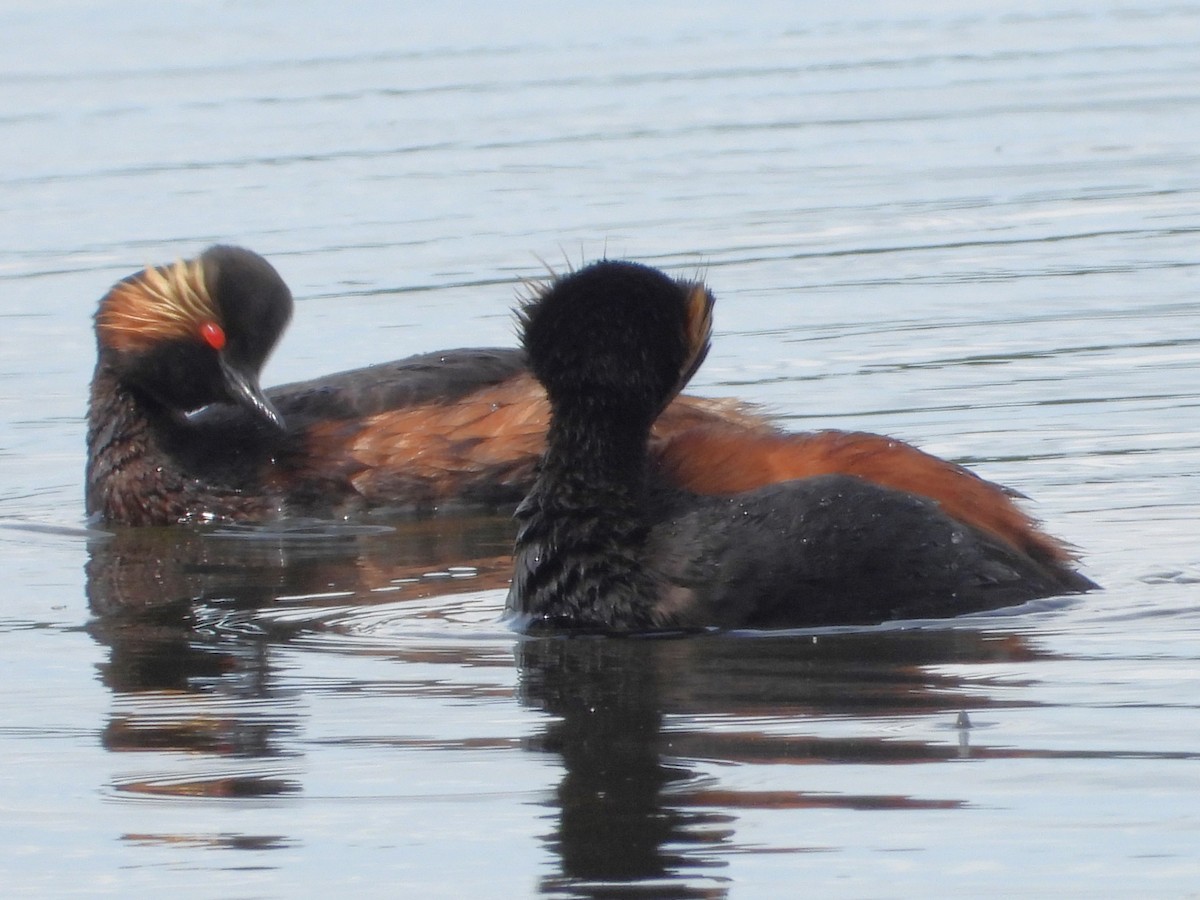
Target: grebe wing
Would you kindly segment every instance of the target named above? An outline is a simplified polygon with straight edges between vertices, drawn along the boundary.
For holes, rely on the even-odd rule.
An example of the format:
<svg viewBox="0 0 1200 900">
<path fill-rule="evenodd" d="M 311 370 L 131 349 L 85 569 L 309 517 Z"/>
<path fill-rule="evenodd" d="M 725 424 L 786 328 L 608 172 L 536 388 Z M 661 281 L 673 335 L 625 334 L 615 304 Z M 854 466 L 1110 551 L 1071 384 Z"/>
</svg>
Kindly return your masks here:
<svg viewBox="0 0 1200 900">
<path fill-rule="evenodd" d="M 320 419 L 355 419 L 426 403 L 453 403 L 483 388 L 493 386 L 526 371 L 525 357 L 522 351 L 510 348 L 466 348 L 427 353 L 310 380 L 281 385 L 267 390 L 267 395 L 289 422 L 299 424 Z"/>
</svg>

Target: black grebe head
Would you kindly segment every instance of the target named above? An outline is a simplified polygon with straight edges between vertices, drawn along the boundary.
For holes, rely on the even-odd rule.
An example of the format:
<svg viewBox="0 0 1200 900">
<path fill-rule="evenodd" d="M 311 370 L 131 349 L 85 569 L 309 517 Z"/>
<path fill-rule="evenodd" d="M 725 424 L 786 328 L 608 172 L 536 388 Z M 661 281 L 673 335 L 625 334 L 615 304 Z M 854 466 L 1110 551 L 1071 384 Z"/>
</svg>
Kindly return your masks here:
<svg viewBox="0 0 1200 900">
<path fill-rule="evenodd" d="M 210 248 L 196 259 L 147 269 L 116 284 L 102 300 L 95 321 L 101 364 L 110 367 L 124 383 L 148 395 L 172 412 L 180 415 L 214 403 L 236 403 L 280 429 L 284 420 L 263 394 L 258 382 L 260 371 L 292 314 L 292 299 L 289 289 L 272 266 L 260 256 L 242 248 L 218 245 Z"/>
<path fill-rule="evenodd" d="M 682 388 L 701 363 L 709 347 L 713 298 L 702 283 L 672 279 L 656 269 L 630 262 L 603 260 L 560 278 L 540 289 L 521 311 L 522 339 L 534 375 L 543 384 L 556 411 L 575 401 L 604 404 L 607 400 L 622 406 L 632 419 L 639 413 L 648 425 Z"/>
<path fill-rule="evenodd" d="M 641 560 L 650 526 L 646 511 L 648 441 L 653 421 L 697 369 L 708 348 L 713 298 L 703 284 L 671 279 L 660 271 L 629 262 L 601 261 L 558 279 L 541 290 L 521 311 L 522 340 L 532 371 L 547 391 L 551 407 L 550 425 L 535 484 L 519 509 L 514 575 L 506 607 L 514 622 L 531 629 L 560 627 L 588 631 L 637 630 L 655 627 L 659 616 L 652 603 L 661 586 Z"/>
</svg>

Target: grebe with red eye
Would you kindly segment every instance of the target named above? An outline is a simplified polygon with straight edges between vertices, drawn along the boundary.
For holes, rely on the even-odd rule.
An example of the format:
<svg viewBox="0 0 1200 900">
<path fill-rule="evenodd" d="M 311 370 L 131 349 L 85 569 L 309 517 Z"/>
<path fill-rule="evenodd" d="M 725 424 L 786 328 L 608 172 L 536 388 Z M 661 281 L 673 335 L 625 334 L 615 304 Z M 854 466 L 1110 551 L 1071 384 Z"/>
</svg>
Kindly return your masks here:
<svg viewBox="0 0 1200 900">
<path fill-rule="evenodd" d="M 256 522 L 292 515 L 344 516 L 379 507 L 431 509 L 450 504 L 514 504 L 527 488 L 544 440 L 547 409 L 544 394 L 526 370 L 523 352 L 512 347 L 447 350 L 265 390 L 259 385 L 259 372 L 293 314 L 290 290 L 267 260 L 244 248 L 215 245 L 193 260 L 149 268 L 117 282 L 101 301 L 95 319 L 98 353 L 88 412 L 87 512 L 110 524 L 145 525 L 227 521 Z M 664 438 L 703 424 L 725 426 L 745 435 L 775 433 L 769 422 L 733 402 L 681 397 L 662 417 L 657 433 Z"/>
</svg>

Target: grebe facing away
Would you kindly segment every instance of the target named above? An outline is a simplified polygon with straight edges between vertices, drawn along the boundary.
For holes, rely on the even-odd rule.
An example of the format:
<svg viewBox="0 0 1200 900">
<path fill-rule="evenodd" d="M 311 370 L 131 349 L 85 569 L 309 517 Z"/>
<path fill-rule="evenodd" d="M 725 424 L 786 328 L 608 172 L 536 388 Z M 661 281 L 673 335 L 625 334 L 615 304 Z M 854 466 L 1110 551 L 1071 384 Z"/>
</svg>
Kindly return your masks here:
<svg viewBox="0 0 1200 900">
<path fill-rule="evenodd" d="M 293 297 L 275 269 L 259 255 L 239 247 L 213 246 L 196 259 L 144 270 L 120 281 L 102 298 L 95 320 L 98 354 L 88 411 L 86 510 L 111 524 L 150 525 L 216 521 L 262 521 L 288 515 L 340 516 L 380 507 L 430 508 L 453 502 L 516 503 L 527 490 L 544 441 L 547 414 L 544 392 L 527 371 L 524 354 L 518 349 L 461 349 L 419 356 L 262 391 L 258 373 L 291 317 Z M 662 416 L 657 431 L 663 436 L 703 424 L 720 425 L 746 437 L 775 433 L 767 421 L 729 402 L 681 397 Z"/>
<path fill-rule="evenodd" d="M 920 476 L 905 491 L 851 474 L 820 474 L 715 496 L 702 496 L 665 484 L 661 475 L 673 454 L 650 455 L 651 426 L 699 365 L 708 348 L 713 297 L 702 284 L 673 280 L 657 270 L 626 262 L 602 261 L 562 278 L 540 291 L 519 314 L 530 368 L 548 392 L 551 414 L 547 444 L 532 489 L 519 507 L 514 578 L 507 601 L 508 614 L 525 630 L 560 629 L 600 632 L 871 623 L 896 618 L 947 616 L 1017 604 L 1038 597 L 1085 590 L 1095 585 L 1070 568 L 1070 555 L 1025 518 L 1023 528 L 996 529 L 994 522 L 1011 522 L 1011 502 L 1004 491 L 950 464 L 926 456 L 924 479 L 936 494 L 952 482 L 979 489 L 962 514 L 923 494 Z M 981 498 L 1002 512 L 970 509 Z"/>
</svg>

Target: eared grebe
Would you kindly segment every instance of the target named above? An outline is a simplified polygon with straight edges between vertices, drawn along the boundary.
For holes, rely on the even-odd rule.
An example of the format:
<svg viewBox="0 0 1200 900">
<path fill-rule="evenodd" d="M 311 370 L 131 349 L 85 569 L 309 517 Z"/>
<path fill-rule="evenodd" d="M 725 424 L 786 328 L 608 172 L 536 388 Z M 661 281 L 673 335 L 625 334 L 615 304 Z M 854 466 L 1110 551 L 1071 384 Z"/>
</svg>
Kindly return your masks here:
<svg viewBox="0 0 1200 900">
<path fill-rule="evenodd" d="M 656 270 L 628 262 L 602 261 L 560 279 L 540 291 L 519 314 L 530 368 L 549 394 L 551 414 L 547 443 L 532 489 L 518 509 L 515 573 L 506 608 L 519 627 L 600 632 L 870 623 L 889 619 L 952 615 L 1004 606 L 1095 586 L 1069 567 L 1069 554 L 1012 507 L 1004 491 L 960 469 L 909 449 L 897 458 L 923 460 L 935 497 L 958 485 L 987 488 L 974 496 L 1003 508 L 965 515 L 922 494 L 922 478 L 909 473 L 910 491 L 871 482 L 872 453 L 865 453 L 859 478 L 848 467 L 763 487 L 761 452 L 747 462 L 752 470 L 739 482 L 742 461 L 726 433 L 677 440 L 702 456 L 709 475 L 689 483 L 728 492 L 725 496 L 703 496 L 676 488 L 678 472 L 689 464 L 682 445 L 654 460 L 648 451 L 654 420 L 686 383 L 707 352 L 713 297 L 702 284 L 673 280 Z M 815 439 L 825 454 L 851 456 L 862 436 L 829 434 Z M 787 452 L 787 436 L 765 439 L 779 453 Z M 1015 539 L 991 523 L 1021 526 Z"/>
<path fill-rule="evenodd" d="M 99 356 L 91 388 L 88 419 L 87 511 L 114 525 L 167 525 L 186 522 L 264 521 L 287 515 L 339 516 L 378 507 L 432 508 L 449 503 L 516 503 L 527 490 L 544 441 L 548 410 L 543 391 L 527 371 L 524 354 L 518 349 L 462 349 L 424 355 L 262 391 L 258 373 L 291 317 L 292 297 L 286 285 L 269 262 L 247 249 L 215 245 L 196 259 L 144 270 L 118 282 L 101 301 L 95 322 Z M 658 425 L 662 437 L 708 423 L 748 437 L 775 433 L 766 420 L 731 402 L 687 397 L 672 405 Z"/>
</svg>

